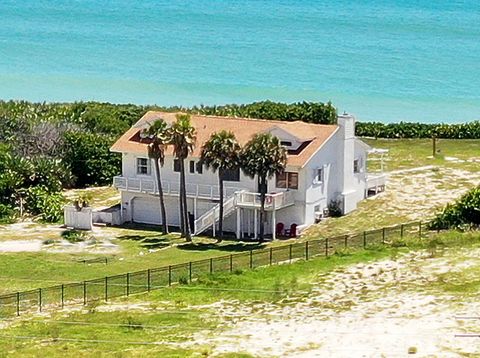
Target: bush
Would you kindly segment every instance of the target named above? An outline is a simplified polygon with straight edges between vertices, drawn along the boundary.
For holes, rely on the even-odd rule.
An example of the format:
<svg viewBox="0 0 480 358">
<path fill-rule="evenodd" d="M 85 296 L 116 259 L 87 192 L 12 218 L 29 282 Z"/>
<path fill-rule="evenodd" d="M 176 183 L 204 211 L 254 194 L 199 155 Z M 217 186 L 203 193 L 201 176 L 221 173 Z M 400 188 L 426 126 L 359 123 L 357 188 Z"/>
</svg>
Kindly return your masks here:
<svg viewBox="0 0 480 358">
<path fill-rule="evenodd" d="M 342 214 L 341 204 L 342 204 L 341 200 L 333 200 L 328 204 L 328 208 L 329 216 L 332 217 L 338 217 L 342 216 L 343 212 Z"/>
<path fill-rule="evenodd" d="M 429 229 L 440 230 L 453 228 L 462 229 L 472 227 L 480 227 L 480 186 L 471 190 L 459 198 L 456 202 L 446 205 L 444 209 L 439 213 L 436 216 L 429 225 Z"/>
<path fill-rule="evenodd" d="M 71 229 L 73 230 L 66 230 L 61 233 L 61 235 L 63 239 L 68 241 L 71 243 L 75 243 L 84 241 L 88 237 L 87 233 L 79 230 Z"/>
<path fill-rule="evenodd" d="M 16 212 L 11 206 L 3 204 L 0 203 L 0 223 L 3 224 L 7 224 L 15 222 Z"/>
<path fill-rule="evenodd" d="M 61 220 L 63 216 L 63 212 L 64 198 L 62 194 L 50 192 L 46 187 L 40 186 L 27 188 L 26 195 L 25 207 L 27 211 L 33 215 L 40 215 L 42 220 L 48 222 L 57 222 Z"/>
<path fill-rule="evenodd" d="M 121 163 L 121 156 L 115 153 L 111 153 L 109 149 L 113 142 L 113 138 L 108 136 L 93 133 L 77 132 L 67 132 L 65 136 L 65 141 L 66 145 L 65 152 L 65 162 L 71 168 L 73 175 L 77 178 L 76 183 L 77 187 L 83 187 L 89 185 L 100 185 L 111 184 L 112 178 L 120 173 Z"/>
<path fill-rule="evenodd" d="M 386 124 L 378 122 L 357 122 L 356 127 L 356 135 L 362 137 L 387 138 L 430 138 L 435 135 L 437 138 L 452 139 L 480 139 L 480 121 L 473 121 L 473 122 L 458 124 L 437 124 L 415 123 L 403 122 Z"/>
</svg>

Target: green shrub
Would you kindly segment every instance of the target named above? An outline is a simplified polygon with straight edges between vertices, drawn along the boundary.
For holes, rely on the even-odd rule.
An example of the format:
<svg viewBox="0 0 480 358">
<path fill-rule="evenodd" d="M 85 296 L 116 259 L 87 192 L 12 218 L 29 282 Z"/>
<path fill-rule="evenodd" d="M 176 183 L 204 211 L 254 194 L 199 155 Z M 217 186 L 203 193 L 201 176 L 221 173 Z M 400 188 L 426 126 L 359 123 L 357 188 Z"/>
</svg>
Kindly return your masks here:
<svg viewBox="0 0 480 358">
<path fill-rule="evenodd" d="M 331 200 L 329 204 L 328 205 L 328 212 L 330 217 L 338 217 L 342 216 L 342 212 L 341 205 L 342 204 L 340 200 Z"/>
<path fill-rule="evenodd" d="M 4 204 L 0 204 L 0 223 L 2 224 L 6 224 L 13 223 L 15 220 L 16 216 L 16 212 L 11 206 Z"/>
<path fill-rule="evenodd" d="M 100 185 L 111 184 L 112 178 L 120 173 L 121 161 L 120 155 L 108 151 L 114 140 L 113 137 L 94 133 L 78 132 L 72 132 L 65 133 L 65 162 L 71 169 L 73 174 L 77 179 L 75 184 L 79 187 L 83 187 L 87 185 Z"/>
<path fill-rule="evenodd" d="M 441 212 L 437 214 L 435 218 L 429 223 L 429 229 L 436 230 L 441 230 L 453 228 L 462 229 L 473 227 L 480 227 L 480 186 L 469 191 L 453 203 L 447 204 Z"/>
<path fill-rule="evenodd" d="M 89 236 L 86 232 L 78 230 L 73 229 L 69 229 L 62 232 L 61 235 L 64 240 L 66 240 L 71 243 L 83 242 Z"/>
<path fill-rule="evenodd" d="M 33 215 L 40 215 L 42 220 L 48 222 L 57 222 L 62 219 L 63 215 L 64 198 L 62 194 L 50 192 L 46 187 L 40 186 L 27 188 L 26 195 L 25 207 L 28 212 Z"/>
</svg>

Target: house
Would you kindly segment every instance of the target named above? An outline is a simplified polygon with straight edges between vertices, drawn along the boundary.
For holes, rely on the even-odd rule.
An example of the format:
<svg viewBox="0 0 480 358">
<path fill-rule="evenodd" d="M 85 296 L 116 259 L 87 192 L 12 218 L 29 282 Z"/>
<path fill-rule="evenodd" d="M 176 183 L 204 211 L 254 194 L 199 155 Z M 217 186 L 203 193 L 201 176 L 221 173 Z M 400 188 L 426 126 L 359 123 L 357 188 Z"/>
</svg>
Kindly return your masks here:
<svg viewBox="0 0 480 358">
<path fill-rule="evenodd" d="M 266 200 L 266 211 L 265 232 L 275 237 L 281 233 L 276 232 L 281 226 L 288 228 L 295 223 L 299 231 L 313 223 L 327 212 L 328 203 L 338 201 L 341 211 L 346 214 L 355 209 L 358 203 L 368 195 L 370 179 L 366 170 L 367 153 L 370 147 L 355 137 L 355 118 L 349 114 L 339 115 L 337 125 L 312 124 L 299 121 L 292 122 L 192 115 L 191 121 L 197 132 L 196 150 L 186 159 L 186 187 L 192 232 L 197 235 L 207 230 L 214 230 L 219 218 L 218 174 L 206 169 L 199 161 L 202 146 L 209 138 L 212 133 L 222 130 L 232 131 L 242 146 L 256 133 L 267 132 L 278 137 L 288 151 L 286 172 L 269 179 Z M 111 152 L 122 153 L 122 175 L 114 178 L 113 185 L 121 191 L 121 221 L 161 225 L 160 206 L 153 162 L 148 157 L 147 143 L 141 137 L 140 132 L 160 117 L 169 124 L 175 121 L 175 114 L 149 111 L 111 147 Z M 238 168 L 225 175 L 224 230 L 236 233 L 237 238 L 256 237 L 258 233 L 260 204 L 257 180 L 247 176 Z M 165 164 L 161 171 L 168 225 L 179 226 L 179 162 L 174 159 L 172 148 L 166 150 Z M 374 177 L 375 188 L 384 186 L 385 178 Z"/>
</svg>

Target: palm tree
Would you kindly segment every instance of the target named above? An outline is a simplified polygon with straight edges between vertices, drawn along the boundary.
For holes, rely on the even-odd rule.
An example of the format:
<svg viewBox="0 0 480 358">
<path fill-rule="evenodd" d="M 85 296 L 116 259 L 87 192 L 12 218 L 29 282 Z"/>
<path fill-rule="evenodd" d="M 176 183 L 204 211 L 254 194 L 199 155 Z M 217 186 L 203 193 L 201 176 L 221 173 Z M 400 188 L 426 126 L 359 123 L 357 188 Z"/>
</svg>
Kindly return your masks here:
<svg viewBox="0 0 480 358">
<path fill-rule="evenodd" d="M 196 130 L 191 124 L 190 115 L 186 114 L 176 114 L 176 121 L 172 125 L 170 129 L 170 142 L 173 146 L 174 150 L 174 154 L 180 165 L 180 209 L 181 227 L 182 235 L 185 236 L 187 241 L 191 241 L 191 235 L 189 226 L 186 191 L 185 168 L 184 160 L 188 157 L 188 154 L 192 152 L 195 146 L 196 138 Z"/>
<path fill-rule="evenodd" d="M 168 125 L 162 118 L 150 124 L 148 128 L 144 130 L 144 133 L 151 141 L 148 146 L 148 152 L 149 158 L 153 159 L 155 170 L 159 195 L 161 216 L 162 220 L 163 234 L 168 234 L 168 229 L 165 205 L 164 201 L 163 190 L 161 179 L 161 174 L 160 167 L 163 167 L 165 159 L 165 153 L 169 140 L 169 136 Z"/>
<path fill-rule="evenodd" d="M 259 184 L 261 205 L 260 214 L 260 230 L 259 235 L 260 241 L 263 241 L 264 233 L 265 203 L 265 199 L 267 187 L 267 180 L 276 174 L 280 174 L 285 170 L 287 157 L 285 148 L 280 143 L 279 139 L 269 133 L 260 133 L 255 135 L 243 148 L 241 155 L 241 162 L 243 171 L 248 175 L 253 178 L 257 175 Z"/>
<path fill-rule="evenodd" d="M 205 164 L 207 168 L 212 168 L 214 172 L 218 171 L 220 200 L 219 204 L 220 208 L 220 215 L 218 235 L 218 241 L 222 241 L 223 231 L 223 211 L 224 193 L 223 191 L 224 175 L 226 171 L 238 168 L 239 164 L 239 155 L 241 149 L 233 133 L 223 130 L 219 132 L 213 133 L 210 138 L 203 146 L 201 154 L 201 162 Z"/>
</svg>

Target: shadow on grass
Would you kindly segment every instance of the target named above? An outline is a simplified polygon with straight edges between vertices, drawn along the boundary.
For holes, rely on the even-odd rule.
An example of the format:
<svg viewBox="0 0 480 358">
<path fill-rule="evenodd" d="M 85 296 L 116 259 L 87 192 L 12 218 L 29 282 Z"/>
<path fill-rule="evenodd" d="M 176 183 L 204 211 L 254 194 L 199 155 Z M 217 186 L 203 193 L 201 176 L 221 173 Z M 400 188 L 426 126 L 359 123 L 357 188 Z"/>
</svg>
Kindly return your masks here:
<svg viewBox="0 0 480 358">
<path fill-rule="evenodd" d="M 194 243 L 196 242 L 182 244 L 177 246 L 179 250 L 196 251 L 205 251 L 212 250 L 232 252 L 242 252 L 259 249 L 265 248 L 266 244 L 264 243 L 245 243 L 241 242 L 225 243 L 225 241 L 221 243 Z"/>
</svg>

